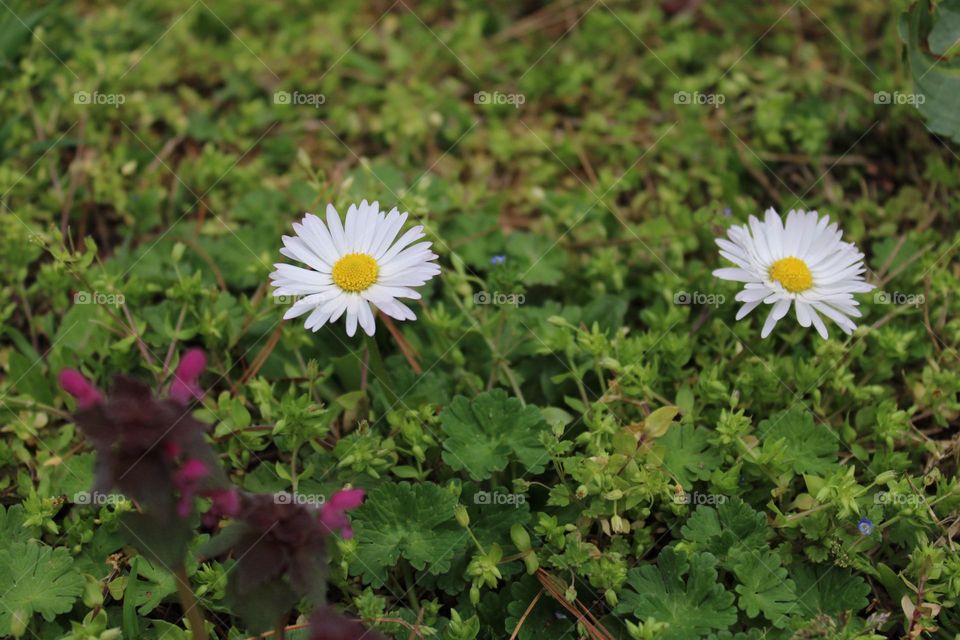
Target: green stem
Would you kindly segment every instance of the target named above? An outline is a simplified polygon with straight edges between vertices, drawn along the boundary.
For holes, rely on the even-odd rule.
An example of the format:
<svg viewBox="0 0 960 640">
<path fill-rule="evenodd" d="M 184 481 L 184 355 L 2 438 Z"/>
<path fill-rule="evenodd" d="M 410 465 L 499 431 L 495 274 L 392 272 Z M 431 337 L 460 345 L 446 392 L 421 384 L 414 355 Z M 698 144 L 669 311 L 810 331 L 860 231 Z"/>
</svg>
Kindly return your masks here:
<svg viewBox="0 0 960 640">
<path fill-rule="evenodd" d="M 293 448 L 291 456 L 291 467 L 290 471 L 291 477 L 292 493 L 296 495 L 298 488 L 298 479 L 297 468 L 299 445 Z"/>
<path fill-rule="evenodd" d="M 467 532 L 480 553 L 482 554 L 486 554 L 486 551 L 482 545 L 469 526 L 466 527 Z"/>
<path fill-rule="evenodd" d="M 210 640 L 206 630 L 204 618 L 194 594 L 191 588 L 185 565 L 181 562 L 176 569 L 174 573 L 176 586 L 181 605 L 190 624 L 192 636 L 194 640 Z"/>
<path fill-rule="evenodd" d="M 419 602 L 414 589 L 415 585 L 409 563 L 405 561 L 402 564 L 402 569 L 409 603 L 413 611 L 417 612 L 420 608 Z"/>
</svg>

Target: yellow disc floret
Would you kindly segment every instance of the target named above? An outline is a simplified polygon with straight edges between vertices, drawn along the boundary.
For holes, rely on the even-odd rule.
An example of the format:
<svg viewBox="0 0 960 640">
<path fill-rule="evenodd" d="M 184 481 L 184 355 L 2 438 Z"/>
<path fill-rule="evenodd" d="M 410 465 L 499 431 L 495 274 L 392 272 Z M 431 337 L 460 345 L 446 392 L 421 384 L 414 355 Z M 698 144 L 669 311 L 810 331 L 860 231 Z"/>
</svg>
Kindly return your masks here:
<svg viewBox="0 0 960 640">
<path fill-rule="evenodd" d="M 375 259 L 367 254 L 359 253 L 352 253 L 342 256 L 332 267 L 332 278 L 334 282 L 340 289 L 350 292 L 357 292 L 364 291 L 376 282 L 379 271 L 379 267 Z"/>
<path fill-rule="evenodd" d="M 792 293 L 799 293 L 811 288 L 813 283 L 811 271 L 804 261 L 795 257 L 786 257 L 775 262 L 769 267 L 769 274 L 770 278 L 777 281 L 788 291 Z"/>
</svg>

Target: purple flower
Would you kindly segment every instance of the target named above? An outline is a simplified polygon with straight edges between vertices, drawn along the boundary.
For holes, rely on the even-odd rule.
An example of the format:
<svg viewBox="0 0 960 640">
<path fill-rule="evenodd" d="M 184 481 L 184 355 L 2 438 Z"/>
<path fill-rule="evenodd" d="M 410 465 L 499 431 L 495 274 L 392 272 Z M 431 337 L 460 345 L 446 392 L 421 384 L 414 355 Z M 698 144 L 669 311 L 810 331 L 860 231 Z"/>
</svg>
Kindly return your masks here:
<svg viewBox="0 0 960 640">
<path fill-rule="evenodd" d="M 491 265 L 495 265 L 493 266 L 504 264 L 506 260 L 506 255 L 494 255 L 490 260 Z"/>
<path fill-rule="evenodd" d="M 873 521 L 870 518 L 864 517 L 858 521 L 857 527 L 860 533 L 865 536 L 868 536 L 872 533 L 874 525 Z"/>
</svg>

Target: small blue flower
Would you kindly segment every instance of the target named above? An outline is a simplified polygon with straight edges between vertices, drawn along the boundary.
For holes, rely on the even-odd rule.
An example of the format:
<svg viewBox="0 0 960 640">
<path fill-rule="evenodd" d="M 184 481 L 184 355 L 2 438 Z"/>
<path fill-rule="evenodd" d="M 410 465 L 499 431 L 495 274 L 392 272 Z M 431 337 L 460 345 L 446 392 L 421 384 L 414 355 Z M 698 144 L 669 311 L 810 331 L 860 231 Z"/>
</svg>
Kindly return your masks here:
<svg viewBox="0 0 960 640">
<path fill-rule="evenodd" d="M 491 265 L 500 265 L 506 262 L 506 255 L 494 255 L 490 260 Z"/>
<path fill-rule="evenodd" d="M 729 207 L 727 207 L 723 209 L 723 215 L 728 218 L 732 216 L 732 209 Z"/>
<path fill-rule="evenodd" d="M 868 536 L 872 533 L 874 525 L 873 521 L 870 518 L 864 517 L 858 521 L 857 527 L 861 534 L 865 536 Z"/>
</svg>

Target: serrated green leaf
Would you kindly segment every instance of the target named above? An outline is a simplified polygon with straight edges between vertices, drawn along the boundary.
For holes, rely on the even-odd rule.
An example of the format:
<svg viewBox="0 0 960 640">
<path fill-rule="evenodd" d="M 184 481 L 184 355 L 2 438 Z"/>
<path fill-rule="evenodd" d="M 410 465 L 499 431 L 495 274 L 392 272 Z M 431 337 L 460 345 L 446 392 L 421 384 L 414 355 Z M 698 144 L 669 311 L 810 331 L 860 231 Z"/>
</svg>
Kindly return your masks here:
<svg viewBox="0 0 960 640">
<path fill-rule="evenodd" d="M 956 54 L 955 46 L 960 37 L 960 0 L 945 0 L 936 5 L 935 11 L 930 11 L 930 0 L 919 0 L 904 17 L 906 25 L 907 53 L 913 78 L 914 92 L 913 99 L 918 109 L 927 119 L 927 128 L 933 133 L 948 136 L 955 142 L 960 142 L 960 112 L 956 108 L 957 97 L 960 93 L 960 58 Z"/>
<path fill-rule="evenodd" d="M 73 561 L 66 549 L 49 547 L 35 542 L 15 543 L 0 553 L 0 581 L 5 591 L 0 608 L 0 634 L 10 634 L 11 617 L 15 614 L 29 617 L 39 613 L 46 621 L 52 621 L 57 614 L 65 613 L 71 609 L 75 600 L 83 593 L 84 578 L 72 568 Z"/>
<path fill-rule="evenodd" d="M 529 472 L 534 474 L 543 472 L 548 456 L 538 436 L 547 427 L 540 410 L 533 406 L 524 406 L 500 389 L 478 395 L 472 401 L 460 395 L 442 411 L 440 418 L 445 435 L 443 460 L 456 470 L 466 469 L 474 480 L 483 480 L 491 477 L 494 472 L 504 470 L 511 459 L 519 460 Z"/>
<path fill-rule="evenodd" d="M 719 465 L 721 461 L 720 453 L 710 444 L 707 430 L 688 424 L 682 424 L 667 430 L 656 442 L 654 452 L 661 457 L 663 466 L 676 477 L 685 490 L 691 490 L 694 482 L 709 479 L 710 475 Z"/>
<path fill-rule="evenodd" d="M 763 514 L 757 512 L 739 498 L 732 498 L 715 507 L 703 506 L 696 509 L 681 529 L 684 539 L 694 544 L 697 551 L 706 551 L 724 559 L 737 550 L 767 551 L 767 540 L 772 533 Z"/>
<path fill-rule="evenodd" d="M 398 483 L 379 487 L 371 491 L 363 505 L 354 512 L 352 519 L 357 541 L 357 558 L 351 565 L 351 574 L 363 576 L 364 580 L 376 586 L 381 586 L 386 579 L 387 569 L 395 566 L 400 558 L 406 559 L 416 570 L 442 575 L 449 567 L 452 559 L 467 542 L 468 535 L 455 521 L 453 508 L 457 501 L 452 494 L 433 483 L 418 484 Z"/>
<path fill-rule="evenodd" d="M 817 474 L 825 474 L 830 472 L 837 466 L 837 455 L 839 448 L 838 437 L 822 424 L 815 422 L 812 414 L 804 408 L 796 407 L 788 410 L 776 413 L 758 425 L 758 434 L 763 443 L 763 455 L 773 457 L 777 464 L 798 474 L 810 473 Z"/>
<path fill-rule="evenodd" d="M 34 526 L 24 526 L 25 518 L 25 513 L 22 505 L 16 504 L 6 508 L 0 505 L 0 538 L 6 543 L 26 542 L 39 534 L 39 528 Z"/>
<path fill-rule="evenodd" d="M 633 569 L 628 574 L 628 587 L 623 592 L 616 612 L 633 614 L 643 621 L 653 619 L 670 625 L 663 636 L 664 640 L 686 640 L 697 637 L 712 630 L 725 630 L 737 620 L 737 614 L 733 606 L 734 595 L 718 582 L 717 558 L 710 553 L 695 553 L 688 556 L 668 547 L 661 552 L 656 565 L 647 565 Z"/>
<path fill-rule="evenodd" d="M 157 567 L 145 558 L 140 558 L 135 596 L 134 600 L 138 608 L 137 610 L 140 616 L 146 616 L 151 612 L 167 597 L 176 592 L 176 584 L 174 576 L 168 570 Z M 129 581 L 125 598 L 132 595 L 130 591 L 131 584 Z"/>
<path fill-rule="evenodd" d="M 751 618 L 757 617 L 760 613 L 776 627 L 783 628 L 788 624 L 788 613 L 799 613 L 795 583 L 789 578 L 786 570 L 781 565 L 780 557 L 773 551 L 759 553 L 752 551 L 739 551 L 733 565 L 734 572 L 740 583 L 735 588 L 740 595 L 738 605 Z"/>
<path fill-rule="evenodd" d="M 836 615 L 850 611 L 857 612 L 868 605 L 867 595 L 870 591 L 869 585 L 861 578 L 844 569 L 831 565 L 804 565 L 793 567 L 790 572 L 796 583 L 796 590 L 800 601 L 798 607 L 805 617 L 812 618 L 819 614 Z"/>
</svg>

